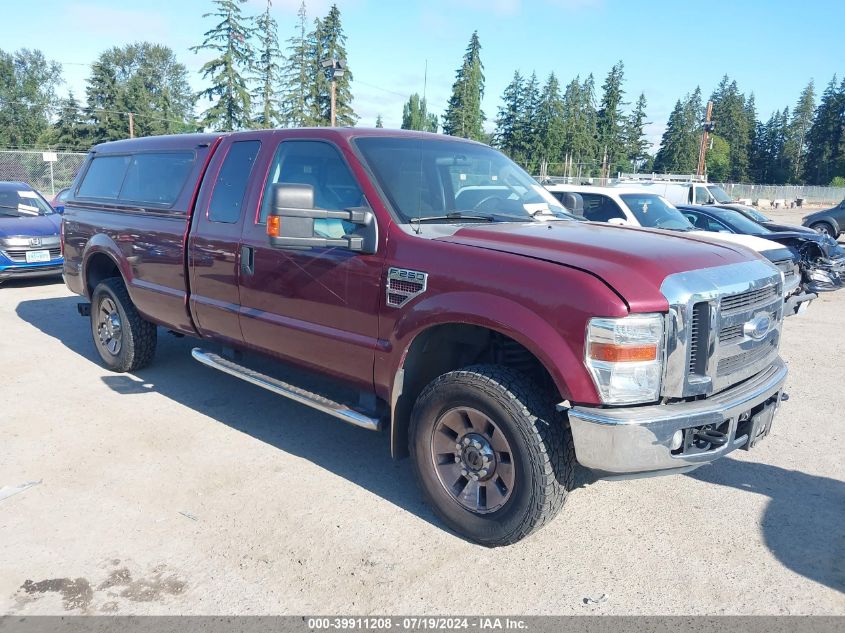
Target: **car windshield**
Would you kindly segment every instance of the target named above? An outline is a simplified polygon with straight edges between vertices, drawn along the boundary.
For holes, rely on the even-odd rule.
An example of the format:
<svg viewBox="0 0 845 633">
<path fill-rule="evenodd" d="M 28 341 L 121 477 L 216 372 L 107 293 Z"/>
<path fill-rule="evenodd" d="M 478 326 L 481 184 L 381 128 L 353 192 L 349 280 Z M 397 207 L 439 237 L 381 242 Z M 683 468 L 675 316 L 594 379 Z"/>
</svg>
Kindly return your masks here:
<svg viewBox="0 0 845 633">
<path fill-rule="evenodd" d="M 721 204 L 732 202 L 732 198 L 718 185 L 708 185 L 707 188 L 710 193 L 716 201 L 718 203 L 723 203 Z"/>
<path fill-rule="evenodd" d="M 757 222 L 771 222 L 771 219 L 766 216 L 758 211 L 748 208 L 744 210 L 744 214 L 750 217 Z"/>
<path fill-rule="evenodd" d="M 558 201 L 517 165 L 497 151 L 483 145 L 454 140 L 384 137 L 357 138 L 356 144 L 390 203 L 404 223 L 426 222 L 533 221 L 543 219 L 574 219 Z"/>
<path fill-rule="evenodd" d="M 44 201 L 38 193 L 33 190 L 17 185 L 1 184 L 0 189 L 0 217 L 28 217 L 48 215 L 55 213 L 51 206 Z"/>
<path fill-rule="evenodd" d="M 685 216 L 675 207 L 659 195 L 647 193 L 632 193 L 628 194 L 621 194 L 620 197 L 626 204 L 637 219 L 640 225 L 644 227 L 679 230 L 694 230 L 693 226 Z"/>
<path fill-rule="evenodd" d="M 758 234 L 771 232 L 771 231 L 750 219 L 741 212 L 731 209 L 719 209 L 717 213 L 713 213 L 717 218 L 730 225 L 738 232 L 744 234 L 750 234 L 754 235 Z"/>
</svg>

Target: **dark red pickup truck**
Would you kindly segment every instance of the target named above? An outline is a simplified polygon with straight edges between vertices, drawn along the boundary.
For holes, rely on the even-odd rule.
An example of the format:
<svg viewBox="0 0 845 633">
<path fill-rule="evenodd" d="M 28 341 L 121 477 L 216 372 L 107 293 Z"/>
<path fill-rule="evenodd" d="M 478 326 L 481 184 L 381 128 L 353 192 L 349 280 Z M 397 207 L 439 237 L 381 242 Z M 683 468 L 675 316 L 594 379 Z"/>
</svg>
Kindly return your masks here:
<svg viewBox="0 0 845 633">
<path fill-rule="evenodd" d="M 465 536 L 490 546 L 518 541 L 555 515 L 572 486 L 575 460 L 607 477 L 684 471 L 712 461 L 737 448 L 749 448 L 769 432 L 787 373 L 778 353 L 783 311 L 781 272 L 749 251 L 664 232 L 579 222 L 520 168 L 488 146 L 445 136 L 398 131 L 346 129 L 299 129 L 143 138 L 103 144 L 93 148 L 68 197 L 63 225 L 64 275 L 70 289 L 90 300 L 79 311 L 90 316 L 93 340 L 106 367 L 116 371 L 138 371 L 153 360 L 158 326 L 201 339 L 192 355 L 202 363 L 366 429 L 388 431 L 394 456 L 411 456 L 424 495 L 446 523 Z M 343 400 L 310 391 L 249 364 L 248 357 L 270 358 L 322 374 L 354 395 Z"/>
</svg>

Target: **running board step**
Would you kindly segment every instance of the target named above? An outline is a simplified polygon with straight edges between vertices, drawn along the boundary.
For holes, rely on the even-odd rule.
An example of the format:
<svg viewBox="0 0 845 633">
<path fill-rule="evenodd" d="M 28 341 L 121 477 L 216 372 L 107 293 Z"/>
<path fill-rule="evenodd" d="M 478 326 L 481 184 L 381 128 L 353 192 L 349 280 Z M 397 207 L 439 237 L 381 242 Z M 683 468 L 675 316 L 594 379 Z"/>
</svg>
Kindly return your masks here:
<svg viewBox="0 0 845 633">
<path fill-rule="evenodd" d="M 335 402 L 318 394 L 312 393 L 277 379 L 245 367 L 218 355 L 199 348 L 194 348 L 191 353 L 194 359 L 203 364 L 265 389 L 284 397 L 305 405 L 356 426 L 375 431 L 379 431 L 381 427 L 380 419 L 370 417 L 343 404 Z"/>
</svg>

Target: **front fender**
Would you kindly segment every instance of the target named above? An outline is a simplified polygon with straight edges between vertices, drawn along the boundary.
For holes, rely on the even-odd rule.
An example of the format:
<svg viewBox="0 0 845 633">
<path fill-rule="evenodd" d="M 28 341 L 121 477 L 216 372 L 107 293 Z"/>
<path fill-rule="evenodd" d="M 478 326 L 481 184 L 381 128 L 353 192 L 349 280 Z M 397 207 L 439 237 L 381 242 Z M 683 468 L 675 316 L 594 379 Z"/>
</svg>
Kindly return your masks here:
<svg viewBox="0 0 845 633">
<path fill-rule="evenodd" d="M 599 397 L 582 361 L 585 325 L 574 332 L 563 333 L 535 312 L 509 298 L 474 291 L 456 291 L 423 298 L 396 323 L 390 348 L 401 353 L 392 354 L 393 362 L 387 365 L 383 384 L 393 385 L 396 374 L 403 366 L 409 350 L 415 338 L 425 331 L 436 326 L 457 323 L 484 327 L 510 337 L 522 345 L 538 359 L 549 373 L 562 397 L 582 401 L 594 401 Z"/>
</svg>

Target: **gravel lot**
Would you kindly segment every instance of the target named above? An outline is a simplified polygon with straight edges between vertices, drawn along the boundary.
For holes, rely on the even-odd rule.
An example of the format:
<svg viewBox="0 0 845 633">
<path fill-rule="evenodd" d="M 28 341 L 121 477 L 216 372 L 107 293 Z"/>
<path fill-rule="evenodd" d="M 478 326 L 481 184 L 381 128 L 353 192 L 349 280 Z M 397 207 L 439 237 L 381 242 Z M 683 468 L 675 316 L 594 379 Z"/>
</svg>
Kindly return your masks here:
<svg viewBox="0 0 845 633">
<path fill-rule="evenodd" d="M 0 287 L 0 362 L 5 369 L 0 395 L 0 488 L 37 480 L 41 483 L 0 502 L 0 614 L 243 614 L 405 614 L 410 613 L 577 614 L 845 614 L 845 451 L 842 332 L 845 292 L 823 297 L 785 325 L 783 355 L 790 365 L 789 393 L 769 438 L 751 453 L 742 451 L 690 474 L 623 482 L 583 482 L 556 521 L 531 538 L 509 548 L 490 550 L 470 544 L 444 529 L 420 499 L 407 462 L 391 462 L 386 437 L 356 429 L 197 364 L 188 355 L 194 341 L 161 334 L 156 364 L 134 376 L 108 373 L 98 365 L 87 322 L 76 314 L 76 300 L 60 282 L 15 282 Z M 604 594 L 607 600 L 595 606 L 584 601 Z"/>
</svg>

